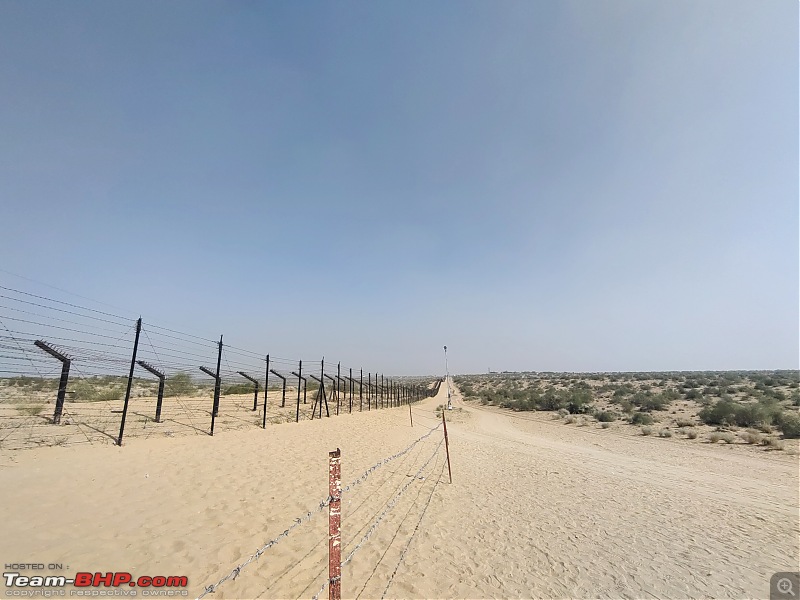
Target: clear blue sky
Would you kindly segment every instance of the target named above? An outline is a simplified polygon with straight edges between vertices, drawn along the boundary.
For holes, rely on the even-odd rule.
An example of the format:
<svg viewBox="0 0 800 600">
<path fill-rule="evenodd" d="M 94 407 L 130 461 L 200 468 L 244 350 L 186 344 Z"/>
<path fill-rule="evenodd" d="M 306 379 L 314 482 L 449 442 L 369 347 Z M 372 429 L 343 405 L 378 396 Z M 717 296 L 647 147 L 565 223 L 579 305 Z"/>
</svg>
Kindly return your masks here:
<svg viewBox="0 0 800 600">
<path fill-rule="evenodd" d="M 448 344 L 451 371 L 520 370 L 630 370 L 798 368 L 798 3 L 790 0 L 515 2 L 6 2 L 0 3 L 0 268 L 119 307 L 150 321 L 279 356 L 331 360 L 395 374 L 436 373 L 443 369 L 442 345 Z M 0 284 L 49 291 L 0 272 Z"/>
</svg>

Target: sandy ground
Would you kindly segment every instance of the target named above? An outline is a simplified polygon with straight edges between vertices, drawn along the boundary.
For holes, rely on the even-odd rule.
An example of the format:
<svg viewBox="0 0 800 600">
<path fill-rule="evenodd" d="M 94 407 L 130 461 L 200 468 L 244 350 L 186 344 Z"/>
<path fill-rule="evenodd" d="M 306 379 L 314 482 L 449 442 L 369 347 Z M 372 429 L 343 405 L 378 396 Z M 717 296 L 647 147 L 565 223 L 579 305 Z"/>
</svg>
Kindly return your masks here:
<svg viewBox="0 0 800 600">
<path fill-rule="evenodd" d="M 740 446 L 688 444 L 681 440 L 625 435 L 599 428 L 566 426 L 543 413 L 512 413 L 464 402 L 456 394 L 449 428 L 453 483 L 449 485 L 440 429 L 397 458 L 379 467 L 343 495 L 343 557 L 356 550 L 343 570 L 342 593 L 345 598 L 411 598 L 768 597 L 770 576 L 776 571 L 798 570 L 798 457 Z M 410 427 L 407 407 L 223 433 L 216 436 L 132 439 L 123 447 L 103 446 L 51 447 L 1 453 L 0 557 L 4 563 L 61 563 L 67 576 L 77 571 L 127 571 L 135 575 L 187 575 L 192 598 L 301 519 L 291 532 L 207 598 L 293 598 L 314 596 L 327 578 L 327 510 L 317 510 L 327 494 L 327 454 L 340 446 L 345 485 L 436 426 L 435 407 L 444 401 L 445 386 L 438 396 L 414 406 L 414 427 Z"/>
</svg>

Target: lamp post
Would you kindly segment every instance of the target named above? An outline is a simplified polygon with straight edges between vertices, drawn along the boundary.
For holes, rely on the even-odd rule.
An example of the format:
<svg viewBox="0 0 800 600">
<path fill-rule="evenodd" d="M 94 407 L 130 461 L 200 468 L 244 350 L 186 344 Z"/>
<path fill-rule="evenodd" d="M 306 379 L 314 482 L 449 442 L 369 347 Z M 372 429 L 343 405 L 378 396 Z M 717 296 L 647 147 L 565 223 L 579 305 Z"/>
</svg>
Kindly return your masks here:
<svg viewBox="0 0 800 600">
<path fill-rule="evenodd" d="M 447 346 L 444 346 L 444 352 L 446 368 L 446 375 L 447 397 L 447 409 L 452 410 L 451 396 L 451 392 L 449 382 L 449 371 L 447 357 Z"/>
</svg>

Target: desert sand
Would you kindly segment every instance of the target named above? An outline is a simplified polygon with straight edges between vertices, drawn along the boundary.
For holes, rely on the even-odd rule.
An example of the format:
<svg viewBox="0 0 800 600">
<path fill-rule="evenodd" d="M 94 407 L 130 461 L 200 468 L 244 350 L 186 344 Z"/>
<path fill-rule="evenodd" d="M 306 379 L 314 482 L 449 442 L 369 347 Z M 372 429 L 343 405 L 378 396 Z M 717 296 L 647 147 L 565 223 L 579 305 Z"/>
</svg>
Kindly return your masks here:
<svg viewBox="0 0 800 600">
<path fill-rule="evenodd" d="M 567 427 L 543 413 L 515 413 L 464 402 L 456 392 L 448 426 L 453 482 L 449 484 L 440 428 L 400 457 L 381 465 L 343 495 L 342 507 L 343 557 L 358 549 L 343 569 L 342 596 L 348 598 L 528 598 L 767 597 L 773 572 L 798 569 L 798 457 L 737 446 L 685 443 L 681 440 L 637 436 L 596 428 Z M 4 563 L 62 563 L 67 577 L 78 571 L 126 571 L 135 575 L 187 575 L 189 596 L 196 597 L 290 527 L 294 529 L 206 598 L 293 598 L 314 596 L 327 579 L 327 509 L 319 510 L 319 502 L 327 497 L 328 451 L 341 447 L 344 485 L 411 444 L 439 423 L 434 410 L 446 400 L 444 385 L 438 396 L 413 405 L 414 427 L 409 424 L 408 406 L 205 436 L 132 438 L 123 446 L 48 447 L 0 453 L 0 485 L 2 489 L 0 552 Z"/>
</svg>

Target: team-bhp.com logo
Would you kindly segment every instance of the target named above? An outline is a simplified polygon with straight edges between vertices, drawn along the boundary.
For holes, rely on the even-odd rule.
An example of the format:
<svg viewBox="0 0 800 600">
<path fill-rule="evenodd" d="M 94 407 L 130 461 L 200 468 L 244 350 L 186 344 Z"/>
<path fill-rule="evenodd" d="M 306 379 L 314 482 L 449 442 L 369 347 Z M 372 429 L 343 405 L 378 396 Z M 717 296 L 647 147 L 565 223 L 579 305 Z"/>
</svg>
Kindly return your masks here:
<svg viewBox="0 0 800 600">
<path fill-rule="evenodd" d="M 187 576 L 142 576 L 135 578 L 128 572 L 117 572 L 99 573 L 79 572 L 70 578 L 63 576 L 33 576 L 23 575 L 17 572 L 3 572 L 6 589 L 6 596 L 33 597 L 35 596 L 46 597 L 66 595 L 65 587 L 70 584 L 76 588 L 69 591 L 69 596 L 136 596 L 137 592 L 129 588 L 142 588 L 140 592 L 142 596 L 185 596 L 189 593 L 184 589 L 174 589 L 187 587 L 188 581 Z M 109 590 L 100 588 L 114 588 Z"/>
</svg>

